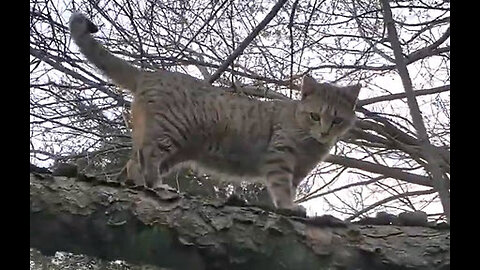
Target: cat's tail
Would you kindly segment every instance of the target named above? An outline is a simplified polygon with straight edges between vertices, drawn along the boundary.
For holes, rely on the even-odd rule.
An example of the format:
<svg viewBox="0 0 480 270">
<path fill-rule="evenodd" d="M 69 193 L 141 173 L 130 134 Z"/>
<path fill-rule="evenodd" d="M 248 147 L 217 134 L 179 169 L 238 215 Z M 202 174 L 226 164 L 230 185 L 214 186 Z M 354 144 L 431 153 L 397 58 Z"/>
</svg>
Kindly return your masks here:
<svg viewBox="0 0 480 270">
<path fill-rule="evenodd" d="M 98 30 L 97 26 L 95 25 L 81 13 L 73 13 L 70 18 L 69 25 L 72 38 L 85 56 L 92 63 L 109 77 L 116 84 L 122 87 L 130 90 L 134 93 L 136 90 L 138 80 L 142 73 L 143 72 L 126 61 L 115 56 L 96 40 L 95 40 L 91 34 L 97 32 Z"/>
</svg>

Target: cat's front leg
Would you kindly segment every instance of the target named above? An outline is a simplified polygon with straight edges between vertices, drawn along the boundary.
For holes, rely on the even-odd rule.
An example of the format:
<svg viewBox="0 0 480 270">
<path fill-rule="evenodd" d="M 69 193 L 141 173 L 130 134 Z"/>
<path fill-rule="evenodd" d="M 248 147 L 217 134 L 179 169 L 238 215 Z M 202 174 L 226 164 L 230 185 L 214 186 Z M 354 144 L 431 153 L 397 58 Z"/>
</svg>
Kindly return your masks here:
<svg viewBox="0 0 480 270">
<path fill-rule="evenodd" d="M 146 186 L 150 188 L 154 188 L 157 186 L 162 184 L 162 181 L 160 177 L 159 171 L 160 159 L 160 155 L 159 151 L 150 145 L 145 145 L 137 152 L 138 156 L 139 166 Z"/>
<path fill-rule="evenodd" d="M 293 174 L 283 169 L 286 169 L 284 168 L 271 169 L 267 174 L 267 187 L 275 207 L 282 209 L 291 209 L 295 206 L 293 202 L 295 194 L 295 191 L 292 182 Z"/>
<path fill-rule="evenodd" d="M 274 204 L 277 209 L 279 213 L 286 215 L 291 215 L 303 217 L 306 217 L 306 209 L 302 206 L 294 203 L 296 192 L 296 185 L 292 183 L 294 183 L 292 174 L 287 170 L 287 167 L 282 166 L 281 168 L 272 170 L 267 174 L 267 187 Z"/>
<path fill-rule="evenodd" d="M 272 200 L 276 208 L 285 209 L 291 209 L 295 207 L 293 202 L 295 195 L 296 189 L 293 182 L 295 163 L 295 149 L 292 145 L 291 141 L 280 132 L 274 132 L 269 147 L 268 145 L 267 154 L 262 167 L 266 177 L 266 185 Z"/>
</svg>

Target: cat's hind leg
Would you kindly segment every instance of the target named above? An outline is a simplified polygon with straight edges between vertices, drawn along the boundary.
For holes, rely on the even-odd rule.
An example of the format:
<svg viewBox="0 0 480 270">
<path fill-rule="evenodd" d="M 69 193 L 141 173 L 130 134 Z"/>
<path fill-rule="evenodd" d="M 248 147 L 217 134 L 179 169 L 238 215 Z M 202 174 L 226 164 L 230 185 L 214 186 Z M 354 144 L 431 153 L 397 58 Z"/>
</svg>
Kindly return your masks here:
<svg viewBox="0 0 480 270">
<path fill-rule="evenodd" d="M 152 188 L 162 188 L 162 176 L 167 175 L 174 166 L 182 160 L 179 159 L 177 142 L 172 140 L 167 136 L 162 136 L 154 140 L 155 144 L 144 145 L 138 153 L 138 158 L 143 177 L 145 181 L 146 186 Z"/>
</svg>

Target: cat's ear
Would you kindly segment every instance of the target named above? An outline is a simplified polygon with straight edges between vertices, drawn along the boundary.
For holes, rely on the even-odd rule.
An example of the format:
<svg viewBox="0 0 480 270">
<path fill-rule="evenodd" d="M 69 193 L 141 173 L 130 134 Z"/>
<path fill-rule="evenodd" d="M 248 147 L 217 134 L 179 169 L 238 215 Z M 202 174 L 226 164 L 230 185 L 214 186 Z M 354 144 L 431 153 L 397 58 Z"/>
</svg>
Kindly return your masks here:
<svg viewBox="0 0 480 270">
<path fill-rule="evenodd" d="M 358 100 L 358 96 L 361 88 L 362 87 L 361 84 L 355 84 L 357 85 L 348 86 L 343 88 L 343 93 L 346 99 L 352 104 L 352 108 L 355 108 L 355 106 Z"/>
<path fill-rule="evenodd" d="M 308 75 L 304 75 L 302 81 L 301 93 L 302 95 L 302 100 L 314 92 L 315 88 L 315 87 L 318 83 L 310 76 Z"/>
</svg>

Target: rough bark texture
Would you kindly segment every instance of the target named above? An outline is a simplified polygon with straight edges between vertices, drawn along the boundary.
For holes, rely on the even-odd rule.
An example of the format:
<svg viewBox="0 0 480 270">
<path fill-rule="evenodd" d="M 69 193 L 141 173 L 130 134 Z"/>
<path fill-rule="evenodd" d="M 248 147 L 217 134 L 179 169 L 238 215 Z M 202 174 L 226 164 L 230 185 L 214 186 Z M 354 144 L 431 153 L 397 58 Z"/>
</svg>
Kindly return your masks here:
<svg viewBox="0 0 480 270">
<path fill-rule="evenodd" d="M 169 191 L 155 193 L 142 190 L 135 190 L 110 184 L 85 177 L 68 177 L 46 174 L 30 173 L 30 245 L 48 255 L 56 251 L 66 251 L 90 255 L 109 260 L 120 259 L 135 263 L 143 263 L 178 269 L 399 269 L 450 269 L 450 231 L 421 227 L 376 226 L 351 224 L 344 228 L 319 227 L 300 218 L 284 216 L 256 207 L 235 206 L 216 201 L 208 201 Z"/>
</svg>

